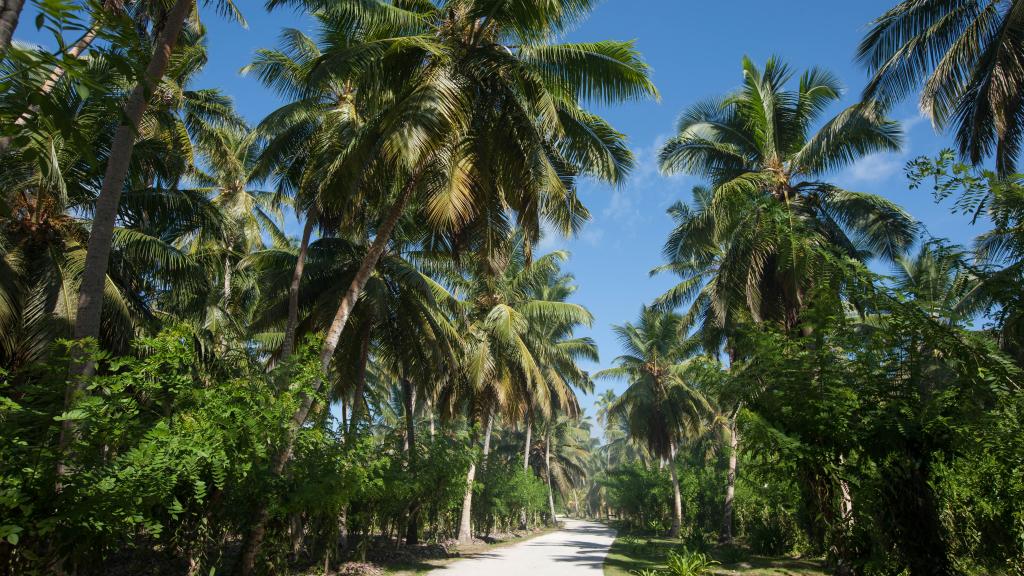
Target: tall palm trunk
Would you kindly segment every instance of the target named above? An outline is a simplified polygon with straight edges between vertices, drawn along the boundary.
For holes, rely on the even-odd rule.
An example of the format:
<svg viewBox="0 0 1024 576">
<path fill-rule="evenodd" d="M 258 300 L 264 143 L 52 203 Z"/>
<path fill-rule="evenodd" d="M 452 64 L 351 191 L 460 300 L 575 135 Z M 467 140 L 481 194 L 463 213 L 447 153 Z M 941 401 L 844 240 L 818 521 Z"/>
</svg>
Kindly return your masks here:
<svg viewBox="0 0 1024 576">
<path fill-rule="evenodd" d="M 403 398 L 405 411 L 406 437 L 405 445 L 407 453 L 409 472 L 415 476 L 416 458 L 415 417 L 416 395 L 416 387 L 407 379 L 403 378 L 401 382 L 403 391 Z M 418 529 L 419 503 L 415 502 L 410 506 L 406 536 L 406 545 L 414 545 L 418 544 Z"/>
<path fill-rule="evenodd" d="M 682 511 L 681 494 L 676 466 L 676 446 L 674 442 L 670 442 L 670 458 L 668 463 L 673 489 L 673 515 L 672 526 L 670 536 L 673 538 L 679 538 L 681 533 L 682 515 Z"/>
<path fill-rule="evenodd" d="M 730 450 L 728 462 L 726 494 L 725 494 L 722 523 L 720 535 L 720 541 L 724 543 L 728 543 L 732 541 L 733 537 L 732 527 L 733 521 L 733 509 L 739 442 L 738 428 L 736 421 L 738 410 L 733 412 L 729 422 L 730 444 Z"/>
<path fill-rule="evenodd" d="M 307 217 L 302 236 L 289 290 L 288 313 L 281 357 L 282 361 L 287 360 L 295 350 L 295 337 L 298 321 L 299 291 L 304 272 L 304 267 L 308 252 L 309 243 L 317 215 L 312 208 Z M 353 417 L 355 413 L 355 404 L 353 404 Z"/>
<path fill-rule="evenodd" d="M 232 264 L 230 260 L 230 256 L 226 254 L 224 258 L 224 273 L 222 291 L 222 302 L 225 309 L 226 309 L 230 301 L 233 270 Z"/>
<path fill-rule="evenodd" d="M 523 467 L 524 471 L 529 471 L 529 463 L 530 449 L 532 441 L 532 407 L 528 407 L 526 414 L 525 431 L 526 432 L 523 457 Z M 528 527 L 528 516 L 527 511 L 523 509 L 520 515 L 520 530 L 526 530 Z"/>
<path fill-rule="evenodd" d="M 13 34 L 17 26 L 24 4 L 24 0 L 0 0 L 0 54 L 5 53 L 10 44 Z"/>
<path fill-rule="evenodd" d="M 552 525 L 557 524 L 557 520 L 553 497 L 553 492 L 550 465 L 550 429 L 547 429 L 545 437 L 545 464 L 548 493 L 548 501 L 549 505 L 550 521 Z"/>
<path fill-rule="evenodd" d="M 175 44 L 193 5 L 193 0 L 177 0 L 167 17 L 144 76 L 134 87 L 124 107 L 124 118 L 115 133 L 111 148 L 101 191 L 96 203 L 80 287 L 78 304 L 73 335 L 75 340 L 99 337 L 104 289 L 116 217 L 122 192 L 133 152 L 137 130 L 148 105 L 148 98 L 165 73 Z M 93 370 L 92 362 L 83 361 L 80 348 L 71 366 L 71 377 L 65 399 L 65 411 L 85 384 L 84 378 Z M 73 420 L 64 420 L 61 425 L 58 450 L 63 456 L 74 430 Z M 62 455 L 57 464 L 58 488 L 65 471 L 64 460 Z"/>
<path fill-rule="evenodd" d="M 114 136 L 100 194 L 96 202 L 81 281 L 74 331 L 74 339 L 99 338 L 104 288 L 117 212 L 133 153 L 139 125 L 148 107 L 148 99 L 165 73 L 174 47 L 193 5 L 193 0 L 176 0 L 165 21 L 152 56 L 143 77 L 134 87 L 124 107 L 124 117 Z M 76 374 L 85 374 L 92 368 L 89 362 L 76 362 Z"/>
<path fill-rule="evenodd" d="M 362 412 L 366 407 L 364 396 L 366 381 L 371 331 L 371 325 L 368 321 L 363 323 L 360 329 L 360 353 L 358 363 L 355 387 L 353 392 L 352 413 L 349 422 L 346 441 L 350 442 L 355 437 Z"/>
<path fill-rule="evenodd" d="M 459 543 L 471 543 L 473 538 L 472 535 L 472 504 L 473 484 L 475 480 L 476 466 L 476 462 L 472 460 L 467 475 L 467 486 L 461 511 L 459 532 L 457 538 Z M 493 413 L 488 410 L 486 421 L 481 462 L 481 470 L 485 469 L 490 450 L 490 445 L 493 426 Z"/>
<path fill-rule="evenodd" d="M 336 349 L 353 308 L 384 251 L 393 231 L 413 194 L 422 168 L 422 164 L 403 189 L 378 229 L 375 237 L 356 274 L 341 301 L 333 321 L 327 333 L 320 357 L 321 369 L 324 374 L 328 372 Z M 282 446 L 273 457 L 270 471 L 273 478 L 281 476 L 292 454 L 297 433 L 306 420 L 314 401 L 315 395 L 323 385 L 323 378 L 315 380 L 310 394 L 304 395 L 299 407 L 293 415 Z M 239 562 L 239 573 L 243 576 L 254 574 L 256 560 L 266 529 L 266 524 L 269 519 L 269 503 L 265 501 L 258 504 L 255 517 L 246 536 Z"/>
</svg>

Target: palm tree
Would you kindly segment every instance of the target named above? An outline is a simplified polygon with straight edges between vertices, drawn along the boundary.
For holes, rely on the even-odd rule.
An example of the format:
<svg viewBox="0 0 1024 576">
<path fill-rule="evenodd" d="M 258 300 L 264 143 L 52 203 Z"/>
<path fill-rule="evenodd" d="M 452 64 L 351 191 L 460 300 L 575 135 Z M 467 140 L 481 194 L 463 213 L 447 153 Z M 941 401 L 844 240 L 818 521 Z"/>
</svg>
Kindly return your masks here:
<svg viewBox="0 0 1024 576">
<path fill-rule="evenodd" d="M 327 370 L 355 304 L 407 206 L 416 206 L 434 228 L 453 233 L 463 232 L 460 239 L 486 246 L 506 235 L 508 215 L 513 213 L 531 241 L 539 238 L 542 221 L 569 234 L 587 218 L 571 184 L 580 173 L 617 183 L 633 163 L 621 135 L 597 116 L 584 110 L 580 103 L 589 99 L 610 103 L 656 95 L 644 65 L 630 43 L 605 42 L 554 46 L 547 40 L 588 13 L 589 6 L 567 1 L 507 5 L 482 2 L 417 3 L 397 5 L 378 0 L 366 2 L 327 3 L 331 15 L 331 46 L 318 61 L 317 73 L 347 79 L 367 95 L 368 114 L 354 137 L 344 139 L 347 152 L 328 180 L 350 203 L 364 197 L 380 208 L 373 229 L 374 241 L 341 300 L 321 350 L 321 365 Z M 271 473 L 280 475 L 291 455 L 295 433 L 310 411 L 316 394 L 309 394 L 295 412 L 289 434 L 275 456 Z M 266 507 L 260 510 L 243 554 L 242 573 L 251 573 L 267 516 Z"/>
<path fill-rule="evenodd" d="M 590 339 L 573 337 L 572 331 L 580 325 L 589 325 L 593 317 L 584 307 L 564 301 L 572 291 L 571 278 L 560 273 L 560 265 L 567 255 L 563 252 L 553 252 L 529 262 L 525 235 L 517 234 L 506 245 L 506 253 L 493 258 L 477 257 L 470 264 L 470 273 L 451 276 L 447 280 L 462 299 L 469 322 L 464 355 L 465 377 L 442 392 L 443 402 L 450 405 L 457 399 L 474 398 L 485 419 L 485 426 L 489 431 L 495 414 L 500 414 L 508 421 L 524 420 L 524 469 L 528 469 L 532 447 L 533 415 L 547 416 L 559 410 L 571 413 L 579 412 L 574 388 L 588 389 L 589 379 L 576 363 L 580 358 L 596 358 L 596 347 Z M 463 542 L 471 539 L 472 478 L 467 478 L 467 492 L 463 507 L 459 537 Z M 485 436 L 485 454 L 489 447 Z M 475 467 L 468 474 L 475 475 Z"/>
<path fill-rule="evenodd" d="M 547 485 L 550 520 L 552 524 L 557 524 L 554 496 L 556 489 L 564 503 L 574 494 L 576 489 L 584 486 L 588 478 L 588 461 L 591 445 L 591 432 L 589 420 L 557 413 L 544 424 L 544 453 L 542 473 Z"/>
<path fill-rule="evenodd" d="M 994 153 L 997 171 L 1003 176 L 1014 172 L 1024 130 L 1022 115 L 1024 111 L 1024 65 L 1019 57 L 1024 44 L 1018 31 L 1024 23 L 1024 3 L 1017 0 L 973 0 L 958 2 L 939 0 L 904 0 L 873 21 L 858 50 L 858 59 L 873 76 L 864 91 L 864 98 L 892 102 L 903 100 L 920 89 L 920 108 L 939 129 L 954 125 L 959 152 L 976 165 Z"/>
<path fill-rule="evenodd" d="M 309 245 L 314 227 L 333 227 L 352 220 L 364 206 L 357 202 L 339 204 L 329 191 L 327 175 L 344 155 L 344 147 L 359 123 L 360 113 L 353 84 L 348 79 L 314 74 L 317 62 L 323 55 L 320 44 L 327 44 L 327 39 L 314 40 L 295 28 L 282 31 L 279 50 L 261 49 L 251 64 L 244 68 L 245 73 L 254 75 L 265 85 L 290 101 L 262 119 L 255 132 L 267 140 L 255 172 L 257 176 L 277 179 L 279 192 L 290 194 L 294 199 L 293 205 L 304 225 L 289 291 L 289 306 L 281 359 L 286 360 L 294 349 L 299 306 L 298 297 Z M 316 13 L 315 17 L 329 30 L 324 13 Z"/>
<path fill-rule="evenodd" d="M 153 42 L 152 55 L 143 73 L 133 86 L 124 105 L 122 119 L 113 136 L 105 172 L 96 202 L 78 297 L 73 336 L 77 340 L 98 337 L 103 303 L 102 297 L 119 205 L 131 164 L 137 136 L 151 98 L 157 92 L 170 63 L 172 54 L 188 18 L 195 8 L 195 0 L 174 0 L 173 5 L 165 12 L 163 3 L 154 7 L 161 17 L 154 20 L 153 30 L 159 32 Z M 231 15 L 240 22 L 244 22 L 231 0 L 218 0 L 220 11 Z M 72 373 L 85 374 L 92 370 L 91 363 L 77 360 L 72 365 Z"/>
<path fill-rule="evenodd" d="M 595 377 L 625 378 L 630 385 L 614 404 L 610 413 L 628 423 L 630 435 L 645 443 L 652 454 L 668 462 L 673 486 L 673 508 L 672 537 L 680 537 L 682 521 L 682 502 L 675 459 L 682 442 L 698 432 L 707 409 L 707 401 L 700 392 L 687 383 L 685 361 L 692 349 L 684 340 L 682 318 L 678 315 L 644 307 L 637 325 L 629 323 L 613 327 L 624 353 L 615 360 L 616 366 L 599 372 Z"/>
<path fill-rule="evenodd" d="M 211 269 L 221 270 L 219 292 L 213 285 L 203 299 L 203 310 L 209 310 L 203 321 L 205 327 L 219 334 L 222 343 L 225 329 L 230 328 L 235 334 L 245 334 L 244 325 L 249 319 L 233 293 L 233 286 L 238 280 L 236 274 L 246 256 L 266 248 L 264 237 L 269 237 L 275 245 L 283 246 L 289 242 L 283 231 L 283 214 L 280 207 L 288 200 L 275 192 L 254 189 L 254 180 L 259 176 L 255 170 L 262 146 L 260 141 L 242 126 L 230 125 L 226 126 L 212 126 L 202 132 L 195 146 L 205 161 L 206 170 L 197 169 L 189 178 L 194 183 L 204 187 L 196 188 L 196 192 L 210 196 L 212 203 L 223 217 L 223 224 L 217 231 L 201 231 L 184 246 L 190 253 L 210 263 Z"/>
<path fill-rule="evenodd" d="M 730 311 L 745 307 L 755 321 L 774 320 L 793 331 L 812 290 L 823 288 L 824 278 L 842 278 L 842 261 L 863 261 L 872 256 L 893 259 L 913 242 L 918 226 L 900 207 L 879 196 L 842 189 L 820 179 L 869 153 L 898 150 L 901 142 L 899 125 L 883 117 L 877 104 L 857 104 L 843 111 L 812 134 L 810 129 L 828 105 L 839 99 L 840 89 L 834 76 L 816 68 L 802 74 L 796 92 L 784 89 L 792 74 L 778 59 L 770 59 L 762 72 L 747 58 L 743 59 L 744 86 L 732 95 L 693 106 L 680 117 L 678 132 L 660 151 L 661 169 L 666 173 L 684 172 L 709 179 L 710 191 L 698 196 L 697 212 L 682 208 L 669 257 L 686 282 L 668 299 L 677 303 L 704 293 L 706 310 L 714 310 L 721 323 Z"/>
<path fill-rule="evenodd" d="M 24 4 L 24 0 L 0 0 L 0 55 L 4 54 L 11 43 L 12 36 L 18 24 Z"/>
</svg>

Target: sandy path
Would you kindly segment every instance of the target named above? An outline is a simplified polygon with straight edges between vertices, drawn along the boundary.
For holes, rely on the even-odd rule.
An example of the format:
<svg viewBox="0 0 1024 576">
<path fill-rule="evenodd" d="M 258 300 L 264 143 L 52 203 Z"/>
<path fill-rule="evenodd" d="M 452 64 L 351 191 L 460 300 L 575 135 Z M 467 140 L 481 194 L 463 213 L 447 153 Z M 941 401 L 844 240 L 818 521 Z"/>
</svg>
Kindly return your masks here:
<svg viewBox="0 0 1024 576">
<path fill-rule="evenodd" d="M 568 519 L 564 519 L 565 528 L 521 543 L 472 555 L 431 573 L 449 576 L 596 576 L 603 574 L 603 563 L 615 536 L 615 530 L 598 523 Z"/>
</svg>

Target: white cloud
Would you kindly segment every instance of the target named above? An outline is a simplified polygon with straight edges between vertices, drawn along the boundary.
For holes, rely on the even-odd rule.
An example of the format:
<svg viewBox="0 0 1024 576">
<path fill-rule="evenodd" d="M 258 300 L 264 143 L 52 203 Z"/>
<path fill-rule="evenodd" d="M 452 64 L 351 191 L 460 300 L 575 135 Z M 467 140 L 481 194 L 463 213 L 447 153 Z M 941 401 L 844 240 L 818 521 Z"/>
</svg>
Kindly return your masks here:
<svg viewBox="0 0 1024 576">
<path fill-rule="evenodd" d="M 902 154 L 882 153 L 876 153 L 863 157 L 847 169 L 848 175 L 851 180 L 857 182 L 873 182 L 887 179 L 900 170 L 903 165 Z"/>
<path fill-rule="evenodd" d="M 911 140 L 908 135 L 913 128 L 925 121 L 928 117 L 920 114 L 899 120 L 905 136 L 903 150 L 897 153 L 882 152 L 868 155 L 860 159 L 846 169 L 844 175 L 849 181 L 858 183 L 875 182 L 887 179 L 895 175 L 903 169 L 910 154 Z"/>
</svg>

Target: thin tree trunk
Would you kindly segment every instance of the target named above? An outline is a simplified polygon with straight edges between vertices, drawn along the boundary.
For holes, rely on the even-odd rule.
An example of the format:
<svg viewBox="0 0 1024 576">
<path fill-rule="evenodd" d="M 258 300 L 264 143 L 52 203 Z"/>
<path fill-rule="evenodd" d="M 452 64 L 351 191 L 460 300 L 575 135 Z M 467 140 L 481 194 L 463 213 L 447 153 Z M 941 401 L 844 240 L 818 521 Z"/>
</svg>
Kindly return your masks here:
<svg viewBox="0 0 1024 576">
<path fill-rule="evenodd" d="M 416 457 L 415 417 L 416 395 L 416 388 L 408 379 L 402 378 L 402 384 L 405 408 L 406 434 L 406 448 L 410 473 L 415 475 Z M 414 545 L 418 544 L 418 530 L 419 502 L 413 502 L 410 508 L 406 534 L 406 545 Z"/>
<path fill-rule="evenodd" d="M 0 0 L 0 54 L 5 53 L 10 44 L 24 5 L 24 0 Z"/>
<path fill-rule="evenodd" d="M 550 466 L 550 438 L 551 436 L 550 429 L 547 429 L 545 437 L 545 464 L 548 493 L 549 509 L 551 521 L 551 525 L 557 525 L 557 519 L 553 497 L 553 491 Z"/>
<path fill-rule="evenodd" d="M 67 56 L 77 59 L 90 46 L 97 36 L 101 26 L 100 18 L 95 18 L 92 25 L 81 38 L 74 43 L 66 52 Z M 64 67 L 59 64 L 54 67 L 49 76 L 39 89 L 39 94 L 44 97 L 51 93 L 66 72 Z M 33 105 L 15 120 L 14 126 L 20 127 L 25 125 L 38 110 L 37 106 Z M 9 147 L 12 140 L 12 136 L 2 136 L 0 140 L 0 155 L 4 154 Z M 107 0 L 103 6 L 103 10 L 108 10 L 114 6 L 112 0 Z M 0 52 L 4 51 L 0 47 Z"/>
<path fill-rule="evenodd" d="M 733 536 L 732 528 L 733 520 L 733 508 L 737 467 L 739 440 L 738 429 L 736 421 L 737 413 L 734 412 L 729 422 L 730 442 L 730 450 L 728 462 L 726 491 L 724 503 L 723 516 L 720 537 L 720 541 L 724 543 L 728 543 L 732 542 Z"/>
<path fill-rule="evenodd" d="M 525 425 L 525 439 L 523 457 L 523 467 L 524 471 L 529 471 L 529 464 L 530 448 L 532 441 L 532 409 L 527 411 Z"/>
<path fill-rule="evenodd" d="M 287 360 L 292 354 L 295 348 L 295 337 L 297 329 L 298 319 L 299 292 L 312 231 L 317 217 L 316 212 L 311 210 L 307 217 L 302 236 L 298 254 L 289 289 L 288 314 L 281 357 L 282 361 Z M 355 410 L 353 404 L 353 416 Z"/>
<path fill-rule="evenodd" d="M 471 543 L 473 539 L 472 532 L 472 488 L 475 480 L 476 468 L 476 464 L 474 460 L 470 465 L 467 475 L 467 489 L 465 493 L 460 518 L 460 525 L 457 538 L 459 543 Z M 490 450 L 490 445 L 493 427 L 493 413 L 489 410 L 486 417 L 487 421 L 485 427 L 485 431 L 483 443 L 483 449 L 481 461 L 481 470 L 485 470 Z"/>
<path fill-rule="evenodd" d="M 529 462 L 530 450 L 532 439 L 532 407 L 528 407 L 526 414 L 525 431 L 526 432 L 523 459 L 523 467 L 524 471 L 529 471 Z M 520 530 L 526 530 L 528 527 L 528 516 L 526 510 L 522 509 L 520 516 Z"/>
<path fill-rule="evenodd" d="M 487 422 L 485 427 L 485 431 L 482 457 L 481 468 L 482 470 L 486 468 L 489 455 L 493 428 L 493 410 L 489 410 L 487 417 Z"/>
<path fill-rule="evenodd" d="M 354 438 L 357 428 L 362 408 L 365 408 L 364 391 L 366 383 L 370 338 L 370 332 L 371 326 L 368 321 L 363 323 L 360 329 L 360 353 L 355 388 L 353 394 L 352 413 L 349 422 L 347 437 L 349 443 Z"/>
<path fill-rule="evenodd" d="M 435 423 L 433 402 L 428 402 L 426 405 L 429 421 L 429 432 L 430 436 L 431 444 L 433 444 L 435 437 Z"/>
<path fill-rule="evenodd" d="M 226 308 L 230 301 L 231 293 L 232 274 L 233 272 L 229 256 L 225 254 L 224 261 L 224 272 L 222 292 L 222 298 L 223 306 Z"/>
<path fill-rule="evenodd" d="M 332 324 L 328 330 L 320 357 L 321 369 L 324 374 L 328 372 L 335 351 L 352 310 L 383 252 L 398 221 L 411 198 L 418 181 L 421 164 L 416 173 L 406 185 L 378 229 L 375 238 L 360 267 L 340 303 Z M 280 477 L 293 452 L 296 434 L 305 421 L 313 404 L 315 395 L 323 385 L 322 377 L 314 383 L 312 393 L 304 395 L 299 407 L 293 415 L 283 446 L 274 456 L 271 468 L 271 477 Z M 244 541 L 238 572 L 243 576 L 249 576 L 254 573 L 256 559 L 264 536 L 269 515 L 268 502 L 260 502 L 257 507 L 256 516 Z"/>
<path fill-rule="evenodd" d="M 674 442 L 670 442 L 670 458 L 668 464 L 670 471 L 673 489 L 673 515 L 672 526 L 670 536 L 673 538 L 679 538 L 681 533 L 682 515 L 682 510 L 681 495 L 676 465 L 676 447 Z"/>
<path fill-rule="evenodd" d="M 96 203 L 81 281 L 73 335 L 75 340 L 99 337 L 104 289 L 118 207 L 132 156 L 138 127 L 148 106 L 148 97 L 165 73 L 175 44 L 193 5 L 193 0 L 177 0 L 167 17 L 144 76 L 133 89 L 124 107 L 124 118 L 116 131 L 111 147 L 102 188 Z M 77 357 L 72 360 L 70 381 L 65 400 L 65 409 L 69 409 L 75 397 L 85 384 L 85 379 L 93 369 L 92 363 L 81 357 L 82 351 L 78 348 Z M 66 420 L 61 423 L 58 451 L 61 455 L 57 466 L 58 490 L 60 486 L 60 479 L 65 473 L 63 454 L 71 440 L 74 429 L 73 420 Z"/>
</svg>

